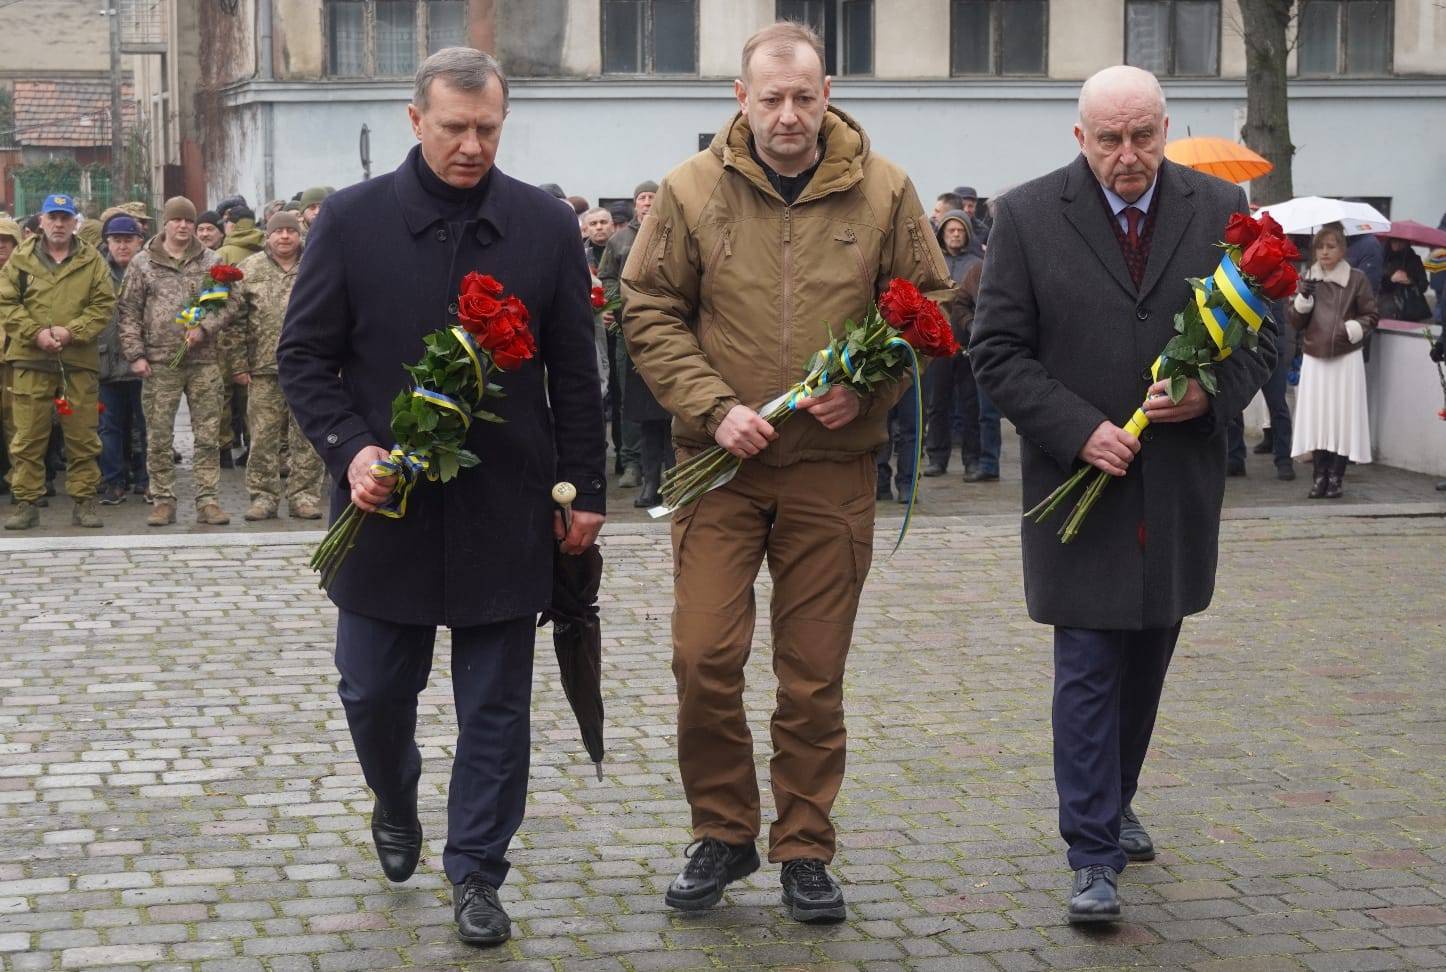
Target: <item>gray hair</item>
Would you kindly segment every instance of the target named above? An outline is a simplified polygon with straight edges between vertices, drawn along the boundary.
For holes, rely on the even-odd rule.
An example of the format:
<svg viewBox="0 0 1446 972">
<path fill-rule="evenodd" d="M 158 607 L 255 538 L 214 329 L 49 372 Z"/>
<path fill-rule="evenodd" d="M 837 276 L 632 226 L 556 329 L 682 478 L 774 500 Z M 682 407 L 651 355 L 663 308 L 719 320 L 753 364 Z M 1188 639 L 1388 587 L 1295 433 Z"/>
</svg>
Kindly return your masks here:
<svg viewBox="0 0 1446 972">
<path fill-rule="evenodd" d="M 1079 116 L 1082 123 L 1086 120 L 1087 110 L 1094 101 L 1104 98 L 1117 98 L 1123 96 L 1142 96 L 1154 102 L 1157 107 L 1157 113 L 1163 117 L 1167 112 L 1166 97 L 1157 78 L 1150 72 L 1129 65 L 1117 65 L 1100 70 L 1086 80 L 1081 88 L 1078 101 Z"/>
<path fill-rule="evenodd" d="M 509 83 L 497 60 L 490 54 L 469 47 L 449 47 L 441 49 L 424 60 L 416 72 L 412 102 L 419 111 L 425 111 L 428 106 L 427 100 L 432 82 L 439 78 L 458 90 L 469 92 L 479 91 L 486 87 L 489 78 L 495 77 L 501 85 L 504 113 L 509 109 Z"/>
<path fill-rule="evenodd" d="M 597 214 L 602 214 L 607 215 L 611 221 L 611 214 L 609 210 L 604 207 L 598 206 L 589 209 L 581 214 L 580 219 L 585 220 Z"/>
</svg>

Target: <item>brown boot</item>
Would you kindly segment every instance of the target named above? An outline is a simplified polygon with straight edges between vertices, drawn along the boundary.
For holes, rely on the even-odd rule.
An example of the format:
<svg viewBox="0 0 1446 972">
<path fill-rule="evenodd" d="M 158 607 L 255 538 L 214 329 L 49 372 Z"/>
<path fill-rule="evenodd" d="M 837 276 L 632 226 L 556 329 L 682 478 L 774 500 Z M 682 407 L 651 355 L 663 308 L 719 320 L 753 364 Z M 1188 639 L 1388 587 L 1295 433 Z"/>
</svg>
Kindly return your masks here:
<svg viewBox="0 0 1446 972">
<path fill-rule="evenodd" d="M 278 513 L 275 507 L 263 500 L 257 499 L 252 502 L 244 514 L 244 520 L 249 521 L 259 521 L 276 518 Z"/>
<path fill-rule="evenodd" d="M 75 502 L 72 518 L 72 525 L 88 528 L 100 528 L 104 526 L 96 508 L 96 499 L 89 499 L 79 500 Z"/>
<path fill-rule="evenodd" d="M 289 513 L 292 518 L 311 520 L 322 518 L 322 513 L 318 505 L 310 500 L 303 499 L 289 502 Z"/>
<path fill-rule="evenodd" d="M 174 502 L 167 500 L 156 500 L 146 521 L 148 526 L 164 526 L 176 523 L 176 506 Z"/>
<path fill-rule="evenodd" d="M 230 523 L 230 517 L 216 502 L 210 502 L 200 508 L 197 515 L 197 523 L 205 525 L 226 525 Z"/>
</svg>

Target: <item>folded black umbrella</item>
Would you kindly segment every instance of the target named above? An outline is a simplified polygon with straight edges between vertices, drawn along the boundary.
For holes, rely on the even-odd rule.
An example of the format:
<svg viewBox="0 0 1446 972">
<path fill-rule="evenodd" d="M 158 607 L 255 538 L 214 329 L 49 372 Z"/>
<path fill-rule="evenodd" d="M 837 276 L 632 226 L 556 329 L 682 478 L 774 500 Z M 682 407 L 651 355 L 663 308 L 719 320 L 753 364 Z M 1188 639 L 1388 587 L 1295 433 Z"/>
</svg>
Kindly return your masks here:
<svg viewBox="0 0 1446 972">
<path fill-rule="evenodd" d="M 582 740 L 590 758 L 596 764 L 598 780 L 602 780 L 602 761 L 604 757 L 603 723 L 604 715 L 601 688 L 601 638 L 597 600 L 603 564 L 599 548 L 595 545 L 578 555 L 555 553 L 552 604 L 539 618 L 538 627 L 550 622 L 553 626 L 553 639 L 563 689 L 577 719 Z"/>
</svg>

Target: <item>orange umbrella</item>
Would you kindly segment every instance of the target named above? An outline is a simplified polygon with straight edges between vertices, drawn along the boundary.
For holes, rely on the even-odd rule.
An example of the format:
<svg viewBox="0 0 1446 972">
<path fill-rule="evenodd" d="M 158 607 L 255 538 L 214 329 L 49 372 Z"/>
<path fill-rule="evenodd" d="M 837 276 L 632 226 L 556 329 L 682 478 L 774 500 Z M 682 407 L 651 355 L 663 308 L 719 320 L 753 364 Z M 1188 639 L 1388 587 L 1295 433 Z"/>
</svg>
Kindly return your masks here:
<svg viewBox="0 0 1446 972">
<path fill-rule="evenodd" d="M 1199 136 L 1169 142 L 1165 149 L 1166 157 L 1177 163 L 1237 183 L 1248 181 L 1270 172 L 1274 168 L 1271 163 L 1244 145 L 1219 137 Z"/>
</svg>

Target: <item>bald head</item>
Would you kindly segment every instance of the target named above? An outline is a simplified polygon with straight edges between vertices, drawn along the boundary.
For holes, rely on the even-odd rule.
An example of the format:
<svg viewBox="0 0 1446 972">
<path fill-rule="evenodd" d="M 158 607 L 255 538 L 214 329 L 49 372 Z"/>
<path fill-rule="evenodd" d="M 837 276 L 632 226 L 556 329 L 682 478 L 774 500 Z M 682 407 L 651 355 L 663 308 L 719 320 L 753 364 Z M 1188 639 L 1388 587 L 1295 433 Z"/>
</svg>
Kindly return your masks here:
<svg viewBox="0 0 1446 972">
<path fill-rule="evenodd" d="M 1080 119 L 1083 121 L 1103 110 L 1108 111 L 1123 103 L 1150 108 L 1163 118 L 1166 112 L 1166 99 L 1158 80 L 1150 72 L 1129 65 L 1118 65 L 1101 70 L 1086 80 L 1080 91 L 1078 106 Z"/>
<path fill-rule="evenodd" d="M 1148 72 L 1131 66 L 1120 65 L 1104 69 L 1088 79 L 1082 87 L 1079 97 L 1079 119 L 1074 131 L 1083 153 L 1099 182 L 1128 202 L 1135 202 L 1149 189 L 1163 160 L 1168 124 L 1164 94 L 1156 78 Z"/>
</svg>

